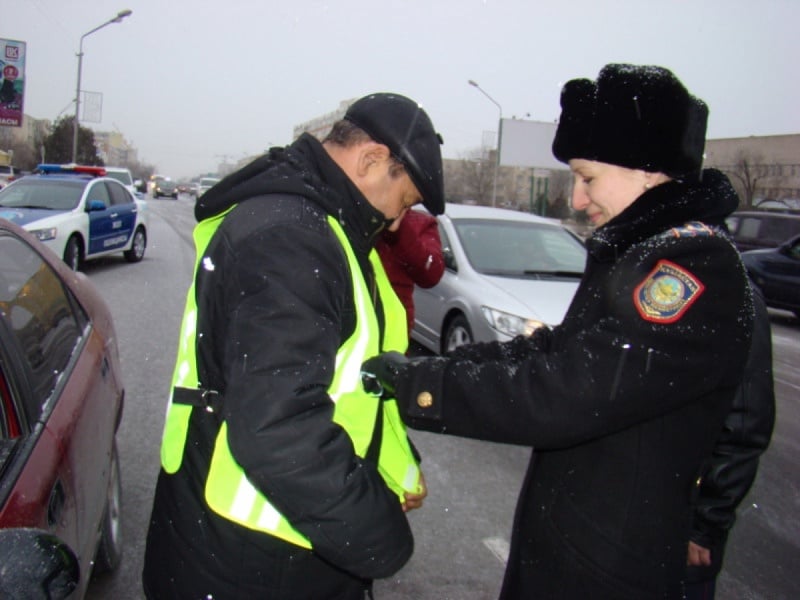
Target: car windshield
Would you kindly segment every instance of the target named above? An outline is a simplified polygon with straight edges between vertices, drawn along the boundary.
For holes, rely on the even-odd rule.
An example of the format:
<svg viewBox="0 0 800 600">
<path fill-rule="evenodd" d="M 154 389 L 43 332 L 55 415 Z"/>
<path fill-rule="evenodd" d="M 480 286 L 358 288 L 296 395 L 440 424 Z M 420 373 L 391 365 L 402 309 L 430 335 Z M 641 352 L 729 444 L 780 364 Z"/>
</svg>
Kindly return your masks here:
<svg viewBox="0 0 800 600">
<path fill-rule="evenodd" d="M 72 181 L 64 179 L 54 180 L 48 180 L 40 178 L 24 178 L 5 188 L 0 193 L 0 206 L 4 207 L 25 208 L 37 208 L 61 211 L 71 210 L 77 207 L 87 181 Z"/>
<path fill-rule="evenodd" d="M 453 222 L 462 246 L 473 269 L 483 274 L 520 277 L 531 276 L 571 276 L 580 277 L 584 271 L 586 252 L 581 242 L 559 226 L 527 222 L 496 220 L 462 219 Z"/>
<path fill-rule="evenodd" d="M 212 178 L 204 178 L 200 180 L 200 186 L 209 187 L 211 187 L 216 184 L 219 180 L 220 179 Z"/>
</svg>

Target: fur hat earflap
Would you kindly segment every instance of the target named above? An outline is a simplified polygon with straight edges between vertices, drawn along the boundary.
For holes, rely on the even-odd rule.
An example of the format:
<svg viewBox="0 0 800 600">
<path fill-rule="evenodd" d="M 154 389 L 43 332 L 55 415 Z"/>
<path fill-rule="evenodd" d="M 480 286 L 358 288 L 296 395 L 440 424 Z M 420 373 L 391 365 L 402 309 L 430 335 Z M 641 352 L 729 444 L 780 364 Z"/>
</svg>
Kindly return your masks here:
<svg viewBox="0 0 800 600">
<path fill-rule="evenodd" d="M 676 179 L 698 178 L 702 167 L 708 109 L 703 101 L 691 95 L 671 71 L 661 67 L 620 64 L 608 64 L 601 70 L 596 81 L 581 79 L 569 80 L 562 89 L 561 98 L 562 110 L 552 148 L 556 158 L 565 163 L 574 158 L 583 158 L 651 172 L 662 172 Z"/>
</svg>

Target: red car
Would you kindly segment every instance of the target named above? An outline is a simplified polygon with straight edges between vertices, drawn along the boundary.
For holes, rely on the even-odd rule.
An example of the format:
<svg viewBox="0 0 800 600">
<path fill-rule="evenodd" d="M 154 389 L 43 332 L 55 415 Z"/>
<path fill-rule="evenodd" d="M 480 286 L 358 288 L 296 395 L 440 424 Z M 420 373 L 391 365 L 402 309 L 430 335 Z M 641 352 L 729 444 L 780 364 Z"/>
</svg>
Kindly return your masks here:
<svg viewBox="0 0 800 600">
<path fill-rule="evenodd" d="M 116 335 L 109 308 L 84 274 L 70 270 L 59 257 L 19 226 L 0 218 L 0 528 L 34 528 L 51 533 L 66 543 L 78 557 L 80 579 L 74 598 L 82 598 L 92 573 L 115 569 L 121 558 L 120 518 L 121 484 L 115 437 L 122 416 L 124 393 Z"/>
</svg>

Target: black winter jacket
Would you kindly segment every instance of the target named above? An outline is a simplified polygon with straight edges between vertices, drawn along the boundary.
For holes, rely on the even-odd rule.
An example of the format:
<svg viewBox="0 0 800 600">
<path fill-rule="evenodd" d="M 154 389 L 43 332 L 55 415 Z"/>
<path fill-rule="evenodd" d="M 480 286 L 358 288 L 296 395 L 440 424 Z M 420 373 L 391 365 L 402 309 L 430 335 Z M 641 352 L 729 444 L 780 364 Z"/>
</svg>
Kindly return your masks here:
<svg viewBox="0 0 800 600">
<path fill-rule="evenodd" d="M 736 194 L 723 174 L 707 169 L 699 183 L 668 182 L 645 192 L 627 209 L 599 229 L 588 241 L 587 271 L 561 326 L 507 342 L 466 346 L 445 357 L 414 363 L 400 373 L 396 388 L 402 412 L 412 427 L 487 440 L 534 446 L 535 452 L 520 492 L 501 599 L 682 598 L 693 498 L 704 459 L 709 455 L 731 405 L 749 347 L 752 318 L 752 300 L 743 265 L 724 228 L 724 218 L 737 206 Z M 415 402 L 420 391 L 431 392 L 434 405 L 423 409 Z"/>
<path fill-rule="evenodd" d="M 213 235 L 196 274 L 198 376 L 203 387 L 218 390 L 224 397 L 221 415 L 193 409 L 182 466 L 175 475 L 159 474 L 145 565 L 145 583 L 154 597 L 170 597 L 173 587 L 189 598 L 197 591 L 214 598 L 333 597 L 333 591 L 313 593 L 319 582 L 311 570 L 290 590 L 281 591 L 282 574 L 275 564 L 302 570 L 304 550 L 262 533 L 248 530 L 214 514 L 206 505 L 203 489 L 216 436 L 223 418 L 227 422 L 229 448 L 252 482 L 313 544 L 315 554 L 331 567 L 360 580 L 389 576 L 402 567 L 412 553 L 413 543 L 409 525 L 396 496 L 386 486 L 373 464 L 356 456 L 348 434 L 332 420 L 333 402 L 326 393 L 334 375 L 336 350 L 353 334 L 356 316 L 349 266 L 341 245 L 325 219 L 333 214 L 344 228 L 371 289 L 376 285 L 367 256 L 385 222 L 314 138 L 306 134 L 286 149 L 276 149 L 218 184 L 199 199 L 195 215 L 201 221 L 237 204 Z"/>
<path fill-rule="evenodd" d="M 751 487 L 756 476 L 760 457 L 769 444 L 775 420 L 775 403 L 772 359 L 771 326 L 762 292 L 753 284 L 754 316 L 752 343 L 742 381 L 734 396 L 732 410 L 726 418 L 722 431 L 711 455 L 705 463 L 695 507 L 690 540 L 711 551 L 712 565 L 705 567 L 689 567 L 687 580 L 692 583 L 714 579 L 721 570 L 728 534 L 736 519 L 736 511 Z"/>
</svg>

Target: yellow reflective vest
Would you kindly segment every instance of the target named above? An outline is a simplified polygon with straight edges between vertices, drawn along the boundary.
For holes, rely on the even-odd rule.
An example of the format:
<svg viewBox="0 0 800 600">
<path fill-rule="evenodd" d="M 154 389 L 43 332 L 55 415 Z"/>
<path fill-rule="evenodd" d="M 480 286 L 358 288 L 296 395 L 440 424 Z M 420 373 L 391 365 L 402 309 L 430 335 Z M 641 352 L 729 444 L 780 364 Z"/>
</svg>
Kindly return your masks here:
<svg viewBox="0 0 800 600">
<path fill-rule="evenodd" d="M 355 255 L 339 223 L 329 215 L 328 222 L 345 252 L 351 273 L 356 312 L 356 330 L 339 348 L 336 356 L 334 377 L 327 391 L 335 406 L 333 420 L 349 434 L 356 454 L 363 459 L 371 444 L 379 415 L 382 420 L 378 470 L 386 484 L 403 501 L 405 491 L 418 492 L 419 470 L 394 400 L 383 400 L 365 391 L 361 381 L 361 366 L 366 359 L 383 351 L 405 351 L 408 343 L 404 308 L 392 288 L 376 251 L 371 251 L 370 256 L 384 313 L 383 347 L 379 347 L 380 334 L 377 316 Z M 312 548 L 311 542 L 293 527 L 288 521 L 250 481 L 231 453 L 227 439 L 227 424 L 223 422 L 218 432 L 205 486 L 205 498 L 209 507 L 221 516 L 251 529 L 264 532 L 305 548 Z M 173 402 L 177 388 L 199 389 L 195 351 L 197 312 L 194 281 L 188 291 L 173 379 L 173 392 L 168 407 L 161 449 L 161 468 L 173 475 L 180 468 L 193 406 Z M 210 239 L 228 211 L 198 223 L 193 232 L 198 268 Z"/>
</svg>

